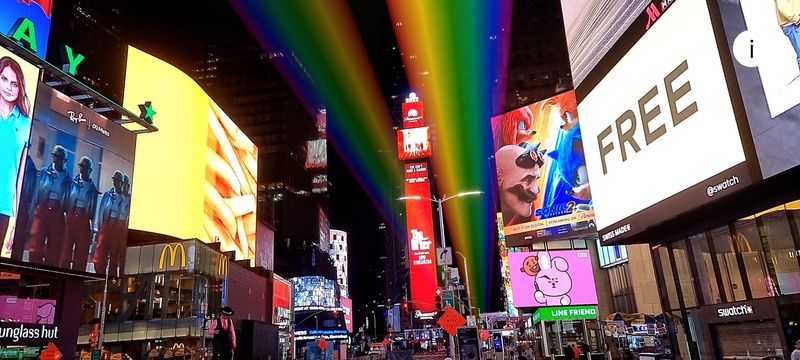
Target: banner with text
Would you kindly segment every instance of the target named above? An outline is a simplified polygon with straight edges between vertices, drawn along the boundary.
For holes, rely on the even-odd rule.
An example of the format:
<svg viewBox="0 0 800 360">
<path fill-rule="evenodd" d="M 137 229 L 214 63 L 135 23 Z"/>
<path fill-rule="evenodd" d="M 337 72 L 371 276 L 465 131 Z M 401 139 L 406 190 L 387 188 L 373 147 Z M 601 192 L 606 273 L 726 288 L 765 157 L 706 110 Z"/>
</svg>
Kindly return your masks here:
<svg viewBox="0 0 800 360">
<path fill-rule="evenodd" d="M 412 301 L 415 309 L 423 311 L 432 311 L 436 309 L 433 303 L 437 287 L 434 236 L 433 235 L 432 210 L 430 200 L 431 194 L 427 163 L 410 163 L 405 165 L 405 193 L 407 197 L 420 197 L 420 200 L 410 199 L 406 201 L 407 226 L 409 247 L 409 260 Z"/>
</svg>

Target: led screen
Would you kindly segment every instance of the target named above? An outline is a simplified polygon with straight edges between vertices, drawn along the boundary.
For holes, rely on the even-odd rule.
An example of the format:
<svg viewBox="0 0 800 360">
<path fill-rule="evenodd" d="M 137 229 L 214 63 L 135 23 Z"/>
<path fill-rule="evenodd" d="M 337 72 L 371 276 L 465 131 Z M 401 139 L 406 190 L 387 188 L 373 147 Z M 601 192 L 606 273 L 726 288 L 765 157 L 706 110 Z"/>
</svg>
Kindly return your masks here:
<svg viewBox="0 0 800 360">
<path fill-rule="evenodd" d="M 0 233 L 3 243 L 0 253 L 3 257 L 10 257 L 12 242 L 11 238 L 15 231 L 15 225 L 20 214 L 16 206 L 20 203 L 20 185 L 26 166 L 27 152 L 30 147 L 30 136 L 38 85 L 39 69 L 3 48 L 0 48 L 0 98 L 0 118 L 5 126 L 3 129 L 5 138 L 0 165 L 0 214 Z M 21 259 L 21 252 L 17 252 L 14 258 Z M 27 210 L 23 208 L 23 213 L 27 214 Z M 27 169 L 34 172 L 36 169 Z"/>
<path fill-rule="evenodd" d="M 289 314 L 292 307 L 290 300 L 292 289 L 292 283 L 281 278 L 275 275 L 273 282 L 272 309 L 272 324 L 282 324 L 288 322 L 290 317 Z"/>
<path fill-rule="evenodd" d="M 494 141 L 495 157 L 505 239 L 507 246 L 526 246 L 537 239 L 553 239 L 579 236 L 595 232 L 592 196 L 583 149 L 581 130 L 582 123 L 578 116 L 574 91 L 570 91 L 490 119 Z"/>
<path fill-rule="evenodd" d="M 335 289 L 336 285 L 335 281 L 319 276 L 305 276 L 299 277 L 291 278 L 294 290 L 294 311 L 300 311 L 315 310 L 332 309 L 337 307 L 337 297 Z"/>
<path fill-rule="evenodd" d="M 318 140 L 307 141 L 307 156 L 305 164 L 305 169 L 323 169 L 327 167 L 327 143 L 325 139 L 316 139 Z"/>
<path fill-rule="evenodd" d="M 589 250 L 572 250 L 570 251 L 561 251 L 517 252 L 508 254 L 513 289 L 514 304 L 517 308 L 532 307 L 577 305 L 590 305 L 597 304 L 597 295 Z"/>
<path fill-rule="evenodd" d="M 431 201 L 427 200 L 431 197 L 430 182 L 426 163 L 410 163 L 405 165 L 405 182 L 404 186 L 406 197 L 419 196 L 420 200 L 410 199 L 406 200 L 406 213 L 409 262 L 409 273 L 411 285 L 411 297 L 414 303 L 414 308 L 424 312 L 436 310 L 433 303 L 437 287 L 436 246 L 434 242 L 434 232 Z"/>
<path fill-rule="evenodd" d="M 739 1 L 718 1 L 722 17 L 726 38 L 731 50 L 733 62 L 763 177 L 769 177 L 800 164 L 800 142 L 796 140 L 800 134 L 800 74 L 800 37 L 797 25 L 790 20 L 792 10 L 800 8 L 797 1 L 776 1 L 743 0 Z"/>
<path fill-rule="evenodd" d="M 746 166 L 744 153 L 706 2 L 702 1 L 675 1 L 598 82 L 593 88 L 578 91 L 587 95 L 578 102 L 588 174 L 591 179 L 596 221 L 603 242 L 621 240 L 646 228 L 717 198 L 727 195 L 751 182 Z"/>
<path fill-rule="evenodd" d="M 616 42 L 630 25 L 636 20 L 651 0 L 561 0 L 562 10 L 574 86 L 578 87 Z"/>
<path fill-rule="evenodd" d="M 23 178 L 20 192 L 16 225 L 10 248 L 10 258 L 80 271 L 119 276 L 124 272 L 125 250 L 133 184 L 133 163 L 136 144 L 136 135 L 58 91 L 40 84 L 36 98 L 37 105 L 30 132 L 30 146 L 26 152 Z"/>
<path fill-rule="evenodd" d="M 257 148 L 211 98 L 190 77 L 167 63 L 130 46 L 128 53 L 124 106 L 132 110 L 149 101 L 155 113 L 154 119 L 159 131 L 142 138 L 136 150 L 137 159 L 141 159 L 135 169 L 140 182 L 131 210 L 131 228 L 183 238 L 198 238 L 205 242 L 220 242 L 222 251 L 234 251 L 237 260 L 248 259 L 255 262 Z"/>
<path fill-rule="evenodd" d="M 41 58 L 46 58 L 53 8 L 53 0 L 1 0 L 0 3 L 0 30 L 7 36 L 19 40 L 26 46 L 35 52 Z"/>
<path fill-rule="evenodd" d="M 417 128 L 403 129 L 397 131 L 398 143 L 398 152 L 400 160 L 418 159 L 423 158 L 430 157 L 431 153 L 431 144 L 430 127 L 419 127 Z"/>
<path fill-rule="evenodd" d="M 424 118 L 423 103 L 420 99 L 416 101 L 411 101 L 403 102 L 401 105 L 403 120 L 403 128 L 410 128 L 419 127 L 424 125 Z"/>
<path fill-rule="evenodd" d="M 353 333 L 353 316 L 352 312 L 353 308 L 352 303 L 352 299 L 345 297 L 341 297 L 341 306 L 344 313 L 344 318 L 345 326 L 348 332 Z"/>
</svg>

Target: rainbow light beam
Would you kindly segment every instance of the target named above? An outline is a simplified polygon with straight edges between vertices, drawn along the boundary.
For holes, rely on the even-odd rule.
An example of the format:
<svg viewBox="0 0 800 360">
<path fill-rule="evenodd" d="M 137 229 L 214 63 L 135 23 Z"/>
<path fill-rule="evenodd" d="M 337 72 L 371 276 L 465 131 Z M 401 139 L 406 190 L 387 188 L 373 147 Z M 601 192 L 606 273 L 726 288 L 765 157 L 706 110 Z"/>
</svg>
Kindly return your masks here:
<svg viewBox="0 0 800 360">
<path fill-rule="evenodd" d="M 496 192 L 490 123 L 493 95 L 505 93 L 504 72 L 506 67 L 511 13 L 511 0 L 492 1 L 488 0 L 387 0 L 410 83 L 424 101 L 426 118 L 435 130 L 433 162 L 440 194 L 456 194 L 464 191 L 483 190 L 484 196 L 458 198 L 444 206 L 450 235 L 456 248 L 467 258 L 472 304 L 484 311 L 491 310 L 491 293 L 496 258 L 495 198 Z"/>
</svg>

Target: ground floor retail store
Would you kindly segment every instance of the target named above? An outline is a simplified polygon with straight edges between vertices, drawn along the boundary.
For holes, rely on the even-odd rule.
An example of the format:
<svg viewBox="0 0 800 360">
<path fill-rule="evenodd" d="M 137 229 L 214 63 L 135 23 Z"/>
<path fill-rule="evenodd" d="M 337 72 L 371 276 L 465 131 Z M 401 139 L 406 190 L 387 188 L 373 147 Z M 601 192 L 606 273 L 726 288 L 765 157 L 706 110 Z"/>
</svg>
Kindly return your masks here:
<svg viewBox="0 0 800 360">
<path fill-rule="evenodd" d="M 538 309 L 531 318 L 530 322 L 532 326 L 528 335 L 535 339 L 535 349 L 538 358 L 554 356 L 558 359 L 573 359 L 573 343 L 580 348 L 588 349 L 592 356 L 599 359 L 603 357 L 603 341 L 596 306 L 572 306 L 570 307 L 548 307 Z M 581 351 L 583 355 L 587 351 Z"/>
</svg>

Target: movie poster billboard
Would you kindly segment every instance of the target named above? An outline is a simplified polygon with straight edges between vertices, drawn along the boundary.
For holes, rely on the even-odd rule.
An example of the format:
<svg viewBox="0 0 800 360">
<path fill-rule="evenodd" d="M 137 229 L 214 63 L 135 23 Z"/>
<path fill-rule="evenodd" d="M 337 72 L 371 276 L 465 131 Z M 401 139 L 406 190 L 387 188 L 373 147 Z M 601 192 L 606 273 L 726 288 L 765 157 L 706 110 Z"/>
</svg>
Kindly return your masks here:
<svg viewBox="0 0 800 360">
<path fill-rule="evenodd" d="M 123 274 L 133 179 L 133 163 L 136 144 L 136 135 L 60 92 L 40 83 L 36 98 L 37 105 L 30 132 L 30 146 L 27 151 L 14 235 L 9 248 L 11 259 L 93 273 L 119 276 Z"/>
<path fill-rule="evenodd" d="M 305 164 L 305 169 L 323 169 L 327 168 L 327 142 L 325 138 L 307 141 L 307 156 Z"/>
<path fill-rule="evenodd" d="M 342 296 L 341 299 L 341 306 L 344 313 L 344 317 L 345 327 L 349 333 L 353 333 L 353 318 L 352 309 L 353 311 L 352 299 Z"/>
<path fill-rule="evenodd" d="M 20 194 L 22 178 L 28 162 L 26 158 L 30 147 L 30 136 L 34 109 L 36 102 L 39 73 L 39 68 L 8 51 L 0 47 L 0 106 L 0 119 L 5 125 L 3 133 L 5 137 L 0 165 L 0 223 L 0 240 L 3 244 L 0 253 L 3 257 L 10 257 L 12 241 L 19 213 L 17 206 L 20 202 Z"/>
<path fill-rule="evenodd" d="M 517 252 L 508 254 L 515 307 L 519 308 L 534 307 L 582 305 L 596 305 L 598 301 L 590 252 L 589 250 L 571 250 L 567 251 L 549 251 Z"/>
<path fill-rule="evenodd" d="M 506 244 L 511 247 L 527 245 L 537 240 L 579 237 L 596 231 L 591 191 L 583 149 L 581 126 L 578 116 L 574 91 L 569 91 L 509 112 L 491 119 L 501 207 Z"/>
<path fill-rule="evenodd" d="M 800 133 L 800 125 L 797 120 L 800 116 L 800 33 L 797 16 L 800 3 L 795 0 L 768 1 L 756 0 L 718 1 L 723 24 L 746 112 L 763 177 L 766 178 L 800 165 L 800 141 L 796 141 Z"/>
<path fill-rule="evenodd" d="M 255 264 L 257 167 L 257 148 L 233 121 L 193 79 L 168 63 L 132 47 L 128 47 L 124 107 L 134 109 L 149 102 L 159 131 L 141 138 L 136 150 L 137 163 L 136 168 L 140 191 L 135 192 L 131 216 L 131 228 L 183 238 L 196 238 L 208 243 L 218 242 L 222 251 L 234 251 L 236 260 L 248 259 Z"/>
<path fill-rule="evenodd" d="M 430 181 L 428 175 L 428 168 L 426 163 L 410 163 L 405 165 L 405 191 L 406 197 L 420 196 L 420 200 L 411 199 L 405 200 L 406 208 L 410 283 L 411 281 L 411 296 L 415 309 L 423 312 L 427 312 L 436 310 L 433 304 L 437 288 L 437 280 L 436 253 L 434 241 L 434 232 L 431 202 L 427 199 L 431 198 Z"/>
<path fill-rule="evenodd" d="M 398 143 L 398 152 L 400 160 L 405 160 L 418 159 L 430 157 L 432 153 L 430 127 L 416 127 L 418 128 L 402 129 L 397 131 Z"/>
</svg>

